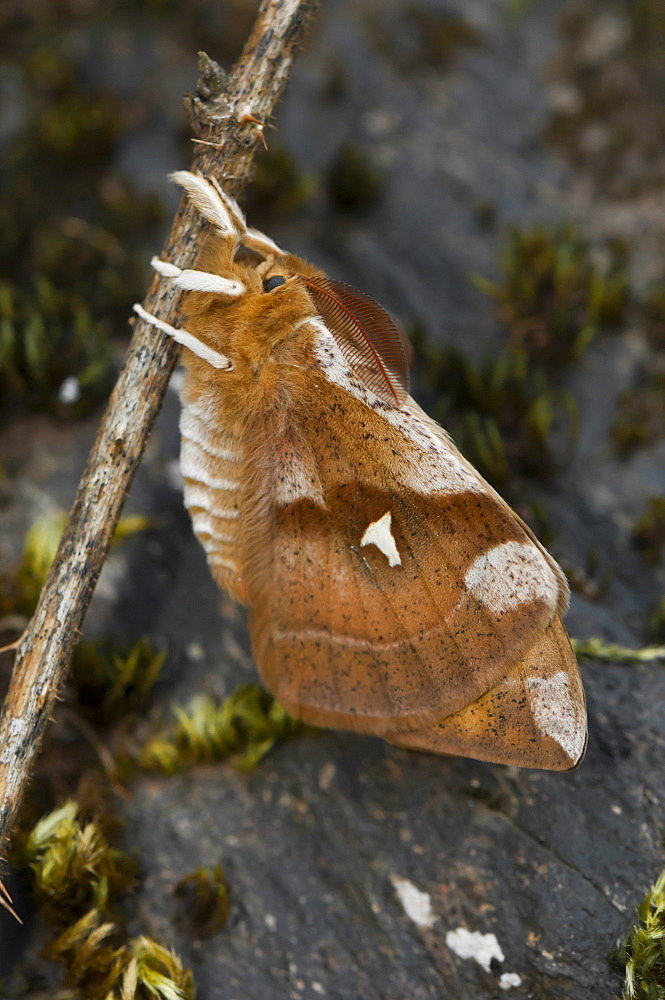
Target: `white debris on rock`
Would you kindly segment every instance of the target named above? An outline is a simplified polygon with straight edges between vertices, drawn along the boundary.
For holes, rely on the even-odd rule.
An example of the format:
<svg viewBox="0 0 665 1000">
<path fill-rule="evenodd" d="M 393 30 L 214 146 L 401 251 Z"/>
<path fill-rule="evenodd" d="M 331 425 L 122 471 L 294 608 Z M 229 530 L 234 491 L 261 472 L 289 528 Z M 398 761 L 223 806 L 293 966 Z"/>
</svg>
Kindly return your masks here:
<svg viewBox="0 0 665 1000">
<path fill-rule="evenodd" d="M 423 892 L 407 879 L 394 876 L 390 879 L 407 916 L 418 926 L 422 928 L 431 928 L 438 918 L 432 911 L 431 898 L 427 893 Z"/>
<path fill-rule="evenodd" d="M 499 979 L 499 987 L 504 990 L 521 985 L 522 980 L 518 973 L 503 973 Z"/>
<path fill-rule="evenodd" d="M 459 927 L 446 933 L 446 945 L 462 959 L 472 959 L 482 966 L 485 971 L 490 972 L 491 963 L 494 958 L 499 962 L 503 962 L 505 957 L 496 937 L 493 933 L 483 934 L 477 931 L 470 931 L 463 927 Z"/>
<path fill-rule="evenodd" d="M 72 405 L 78 402 L 81 397 L 81 388 L 79 380 L 76 376 L 69 376 L 64 379 L 60 385 L 58 391 L 58 400 L 63 404 L 68 405 Z"/>
</svg>

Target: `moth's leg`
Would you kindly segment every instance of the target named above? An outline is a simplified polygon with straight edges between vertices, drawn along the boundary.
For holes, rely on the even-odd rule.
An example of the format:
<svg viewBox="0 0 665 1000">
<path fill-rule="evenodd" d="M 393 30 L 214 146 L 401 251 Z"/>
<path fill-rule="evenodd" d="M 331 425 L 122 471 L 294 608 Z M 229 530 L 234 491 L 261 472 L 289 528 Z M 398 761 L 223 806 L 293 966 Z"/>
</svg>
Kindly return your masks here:
<svg viewBox="0 0 665 1000">
<path fill-rule="evenodd" d="M 153 257 L 150 264 L 159 274 L 172 280 L 173 284 L 177 287 L 184 290 L 216 293 L 236 297 L 241 295 L 246 291 L 246 287 L 240 281 L 225 278 L 213 273 L 195 269 L 182 269 L 171 263 Z"/>
<path fill-rule="evenodd" d="M 207 346 L 192 334 L 185 330 L 176 328 L 149 313 L 139 304 L 134 304 L 133 311 L 143 320 L 169 336 L 178 343 L 184 346 L 202 360 L 219 370 L 232 370 L 233 366 L 231 361 L 227 357 Z"/>
</svg>

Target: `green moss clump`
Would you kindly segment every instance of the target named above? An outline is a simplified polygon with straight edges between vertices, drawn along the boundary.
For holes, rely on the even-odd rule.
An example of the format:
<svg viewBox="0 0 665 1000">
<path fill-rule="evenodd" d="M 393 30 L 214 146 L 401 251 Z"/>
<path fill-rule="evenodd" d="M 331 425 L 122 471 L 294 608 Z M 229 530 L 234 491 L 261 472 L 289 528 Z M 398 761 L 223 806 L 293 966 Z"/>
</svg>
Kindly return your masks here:
<svg viewBox="0 0 665 1000">
<path fill-rule="evenodd" d="M 514 473 L 525 473 L 545 477 L 552 464 L 551 438 L 556 430 L 565 438 L 570 446 L 577 435 L 578 413 L 575 401 L 568 391 L 553 384 L 543 366 L 535 363 L 524 349 L 508 349 L 498 357 L 475 364 L 456 349 L 438 349 L 426 345 L 419 350 L 423 359 L 423 379 L 426 387 L 437 394 L 434 415 L 452 434 L 463 453 L 498 488 L 508 490 Z"/>
<path fill-rule="evenodd" d="M 98 821 L 85 822 L 80 818 L 78 803 L 70 801 L 41 819 L 26 838 L 22 859 L 32 872 L 34 890 L 42 916 L 48 922 L 57 926 L 63 926 L 77 918 L 79 914 L 93 906 L 102 912 L 108 912 L 109 900 L 132 887 L 136 865 L 126 854 L 110 845 Z"/>
<path fill-rule="evenodd" d="M 665 995 L 665 872 L 663 872 L 637 908 L 638 922 L 610 953 L 609 963 L 625 977 L 620 1000 L 661 1000 Z"/>
<path fill-rule="evenodd" d="M 383 172 L 371 162 L 367 154 L 354 145 L 346 144 L 340 149 L 329 168 L 327 182 L 329 194 L 333 202 L 341 208 L 351 211 L 360 211 L 369 207 L 377 201 L 383 184 Z"/>
<path fill-rule="evenodd" d="M 228 887 L 223 869 L 218 865 L 209 871 L 202 867 L 181 879 L 176 886 L 175 893 L 181 904 L 182 910 L 182 922 L 189 932 L 200 938 L 208 938 L 222 930 L 228 919 L 230 907 Z"/>
<path fill-rule="evenodd" d="M 87 305 L 78 295 L 57 290 L 47 277 L 38 278 L 33 289 L 26 291 L 7 283 L 0 285 L 0 383 L 4 380 L 14 393 L 22 397 L 31 405 L 48 409 L 61 416 L 82 416 L 109 391 L 112 381 L 111 355 L 108 339 L 100 325 L 94 323 Z M 70 380 L 71 388 L 69 394 L 63 388 L 66 379 Z"/>
<path fill-rule="evenodd" d="M 82 820 L 78 803 L 72 800 L 40 819 L 26 837 L 22 848 L 22 862 L 32 873 L 34 895 L 42 918 L 58 929 L 58 935 L 45 949 L 46 956 L 65 965 L 65 985 L 86 1000 L 194 1000 L 195 992 L 192 975 L 174 953 L 150 938 L 142 937 L 128 940 L 124 927 L 110 916 L 111 905 L 134 885 L 135 862 L 123 852 L 112 846 L 98 819 Z"/>
<path fill-rule="evenodd" d="M 594 262 L 591 247 L 570 224 L 551 231 L 541 227 L 525 230 L 510 228 L 501 257 L 502 279 L 495 283 L 475 274 L 471 280 L 496 302 L 497 317 L 507 331 L 507 345 L 500 355 L 475 363 L 458 350 L 432 348 L 420 331 L 413 342 L 422 359 L 425 385 L 437 393 L 436 418 L 448 428 L 463 452 L 494 485 L 508 493 L 515 473 L 546 476 L 554 463 L 568 458 L 579 428 L 577 402 L 562 384 L 565 368 L 577 360 L 600 330 L 617 325 L 624 319 L 629 300 L 625 247 L 615 241 L 606 246 L 607 263 L 603 269 Z"/>
<path fill-rule="evenodd" d="M 660 439 L 665 433 L 665 371 L 656 370 L 646 375 L 632 388 L 620 395 L 612 430 L 614 445 L 621 456 L 626 457 L 637 447 L 648 445 Z"/>
<path fill-rule="evenodd" d="M 48 958 L 62 962 L 66 967 L 65 984 L 87 1000 L 194 1000 L 196 994 L 192 973 L 183 967 L 182 962 L 174 952 L 148 937 L 140 937 L 123 943 L 123 930 L 112 922 L 106 920 L 98 909 L 91 909 L 47 948 Z"/>
<path fill-rule="evenodd" d="M 597 190 L 613 198 L 628 199 L 648 190 L 660 190 L 665 182 L 665 161 L 662 154 L 665 143 L 665 79 L 662 69 L 665 59 L 665 24 L 661 0 L 618 0 L 605 10 L 592 0 L 581 0 L 565 8 L 561 21 L 562 47 L 552 72 L 566 96 L 563 101 L 556 102 L 549 128 L 550 138 L 566 153 L 576 166 L 589 173 Z"/>
<path fill-rule="evenodd" d="M 526 231 L 511 226 L 501 259 L 503 279 L 498 285 L 476 275 L 474 282 L 496 300 L 498 317 L 509 331 L 509 348 L 525 350 L 530 358 L 543 364 L 550 372 L 578 359 L 600 329 L 619 325 L 625 317 L 629 299 L 629 288 L 626 267 L 627 248 L 617 240 L 607 243 L 607 266 L 602 270 L 593 262 L 590 244 L 580 236 L 574 225 L 566 224 L 553 231 L 540 226 Z"/>
<path fill-rule="evenodd" d="M 157 736 L 150 740 L 141 752 L 140 763 L 146 768 L 172 774 L 181 772 L 193 766 L 230 758 L 238 770 L 250 770 L 257 766 L 276 742 L 290 738 L 302 730 L 302 724 L 291 718 L 269 694 L 255 684 L 240 688 L 220 703 L 206 695 L 196 698 L 188 711 L 176 706 L 174 710 L 177 722 L 174 732 L 167 736 Z"/>
<path fill-rule="evenodd" d="M 648 502 L 646 510 L 633 529 L 633 540 L 642 552 L 647 562 L 654 565 L 659 562 L 665 547 L 665 497 L 651 497 Z"/>
<path fill-rule="evenodd" d="M 167 655 L 165 651 L 155 652 L 147 638 L 141 638 L 129 649 L 119 648 L 109 641 L 101 642 L 81 643 L 75 649 L 72 662 L 71 681 L 78 693 L 79 703 L 106 722 L 142 708 L 147 702 L 154 686 L 159 677 Z"/>
<path fill-rule="evenodd" d="M 113 376 L 110 334 L 125 330 L 132 302 L 140 298 L 145 282 L 144 242 L 163 215 L 155 198 L 139 198 L 109 170 L 108 162 L 131 117 L 118 97 L 80 82 L 77 67 L 54 39 L 61 39 L 68 13 L 53 7 L 42 11 L 38 23 L 10 20 L 2 34 L 3 45 L 20 72 L 25 91 L 21 104 L 25 118 L 3 152 L 3 182 L 0 192 L 0 230 L 3 236 L 0 252 L 0 396 L 3 408 L 19 403 L 67 417 L 83 415 L 108 392 Z"/>
</svg>

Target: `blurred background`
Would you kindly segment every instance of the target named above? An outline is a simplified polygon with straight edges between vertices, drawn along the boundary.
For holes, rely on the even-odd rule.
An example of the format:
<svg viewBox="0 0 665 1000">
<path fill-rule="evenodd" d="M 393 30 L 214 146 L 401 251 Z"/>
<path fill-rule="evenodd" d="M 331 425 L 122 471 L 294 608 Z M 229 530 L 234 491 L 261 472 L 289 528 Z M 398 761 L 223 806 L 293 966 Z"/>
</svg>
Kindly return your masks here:
<svg viewBox="0 0 665 1000">
<path fill-rule="evenodd" d="M 0 912 L 0 997 L 106 997 L 113 963 L 89 937 L 103 919 L 114 923 L 105 942 L 127 957 L 141 934 L 154 940 L 152 954 L 131 952 L 148 980 L 156 969 L 190 997 L 190 969 L 201 999 L 490 997 L 585 998 L 620 993 L 626 951 L 607 957 L 663 863 L 665 731 L 663 665 L 610 662 L 608 655 L 582 662 L 591 713 L 587 760 L 575 775 L 551 775 L 408 753 L 353 734 L 296 732 L 256 690 L 243 612 L 217 592 L 182 506 L 175 384 L 153 433 L 90 612 L 69 686 L 52 724 L 11 859 L 10 887 L 24 926 Z M 451 432 L 466 455 L 522 514 L 563 565 L 572 584 L 570 635 L 638 648 L 665 640 L 665 0 L 330 0 L 322 5 L 256 163 L 255 180 L 243 200 L 250 222 L 286 247 L 375 297 L 400 321 L 414 344 L 413 395 Z M 196 89 L 199 50 L 230 69 L 251 29 L 259 4 L 248 0 L 4 1 L 0 19 L 0 643 L 17 637 L 35 602 L 128 340 L 132 302 L 140 301 L 179 198 L 166 175 L 191 163 L 192 144 L 181 96 Z M 459 926 L 495 936 L 504 959 L 464 960 L 445 939 Z M 436 919 L 419 927 L 393 886 L 402 878 L 428 894 Z M 0 690 L 7 688 L 12 656 L 0 655 Z M 67 938 L 67 931 L 93 910 L 99 915 Z M 38 819 L 75 800 L 45 828 Z M 180 971 L 158 949 L 175 947 Z"/>
</svg>

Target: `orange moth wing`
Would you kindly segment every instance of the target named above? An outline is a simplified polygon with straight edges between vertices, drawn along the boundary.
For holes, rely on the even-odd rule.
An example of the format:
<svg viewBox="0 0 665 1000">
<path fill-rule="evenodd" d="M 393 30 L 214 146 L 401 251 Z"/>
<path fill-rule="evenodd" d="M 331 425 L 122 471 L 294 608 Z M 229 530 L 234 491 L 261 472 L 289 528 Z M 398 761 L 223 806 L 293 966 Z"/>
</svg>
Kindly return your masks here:
<svg viewBox="0 0 665 1000">
<path fill-rule="evenodd" d="M 311 723 L 372 733 L 404 746 L 526 766 L 566 770 L 580 763 L 586 743 L 586 713 L 578 667 L 561 620 L 569 594 L 563 573 L 530 530 L 460 454 L 447 435 L 408 395 L 407 351 L 398 327 L 374 301 L 283 251 L 265 235 L 247 228 L 239 207 L 215 183 L 183 171 L 175 175 L 214 230 L 197 268 L 185 272 L 166 261 L 152 261 L 157 271 L 188 293 L 184 303 L 185 328 L 176 328 L 136 310 L 183 345 L 182 467 L 186 503 L 217 583 L 249 606 L 253 654 L 264 682 L 291 713 Z M 236 252 L 242 245 L 253 252 L 247 259 Z"/>
<path fill-rule="evenodd" d="M 353 369 L 378 396 L 389 403 L 404 403 L 409 393 L 408 347 L 405 336 L 387 312 L 370 297 L 346 284 L 319 275 L 302 278 L 326 326 L 331 330 L 345 358 Z"/>
</svg>

